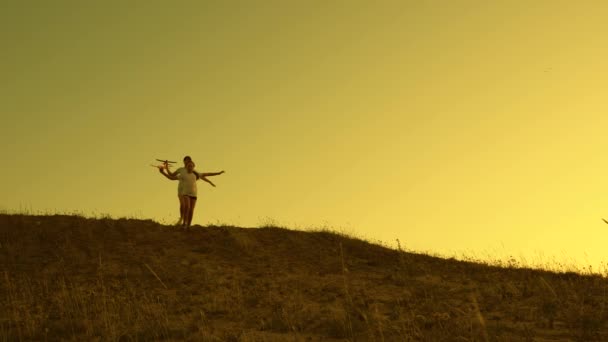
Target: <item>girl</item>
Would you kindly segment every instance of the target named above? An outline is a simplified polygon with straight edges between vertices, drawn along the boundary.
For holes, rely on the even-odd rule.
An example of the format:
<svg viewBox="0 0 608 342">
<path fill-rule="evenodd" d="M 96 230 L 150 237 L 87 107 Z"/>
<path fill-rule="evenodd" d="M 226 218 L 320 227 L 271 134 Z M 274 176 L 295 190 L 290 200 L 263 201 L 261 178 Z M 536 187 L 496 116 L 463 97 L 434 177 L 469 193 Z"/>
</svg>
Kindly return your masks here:
<svg viewBox="0 0 608 342">
<path fill-rule="evenodd" d="M 175 172 L 171 172 L 167 163 L 158 169 L 166 178 L 173 180 L 179 180 L 178 187 L 178 197 L 180 201 L 180 219 L 177 224 L 182 224 L 183 229 L 187 229 L 190 227 L 197 198 L 197 189 L 196 180 L 201 179 L 215 187 L 215 184 L 205 177 L 220 175 L 224 173 L 224 171 L 213 173 L 199 173 L 193 170 L 195 165 L 189 156 L 187 156 L 183 159 L 185 167 L 178 168 Z"/>
</svg>

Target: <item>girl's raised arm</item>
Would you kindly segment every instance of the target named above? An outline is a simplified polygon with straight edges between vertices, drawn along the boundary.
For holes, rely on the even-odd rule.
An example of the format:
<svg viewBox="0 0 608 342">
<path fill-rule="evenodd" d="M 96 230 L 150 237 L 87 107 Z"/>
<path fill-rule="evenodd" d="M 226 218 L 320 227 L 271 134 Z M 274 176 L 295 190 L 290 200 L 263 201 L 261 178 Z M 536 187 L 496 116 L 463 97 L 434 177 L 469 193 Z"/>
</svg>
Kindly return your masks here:
<svg viewBox="0 0 608 342">
<path fill-rule="evenodd" d="M 164 172 L 165 168 L 161 166 L 158 167 L 160 173 L 164 176 L 170 180 L 177 180 L 177 178 L 174 174 L 170 174 L 168 170 L 167 169 L 167 173 Z"/>
<path fill-rule="evenodd" d="M 201 173 L 200 176 L 202 177 L 211 176 L 215 176 L 220 175 L 226 172 L 223 169 L 222 171 L 213 173 Z"/>
</svg>

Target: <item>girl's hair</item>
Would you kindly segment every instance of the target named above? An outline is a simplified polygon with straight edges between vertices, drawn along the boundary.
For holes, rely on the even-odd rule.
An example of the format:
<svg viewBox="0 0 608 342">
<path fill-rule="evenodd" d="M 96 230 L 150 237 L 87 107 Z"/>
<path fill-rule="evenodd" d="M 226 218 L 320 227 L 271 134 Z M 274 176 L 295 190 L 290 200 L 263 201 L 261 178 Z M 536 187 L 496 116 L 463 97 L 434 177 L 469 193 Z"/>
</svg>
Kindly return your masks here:
<svg viewBox="0 0 608 342">
<path fill-rule="evenodd" d="M 201 177 L 199 173 L 193 169 L 192 171 L 195 175 L 197 180 L 201 179 Z M 193 166 L 195 166 L 195 163 L 191 160 L 189 156 L 185 156 L 187 157 L 184 157 L 184 162 L 188 159 L 191 163 L 192 161 Z"/>
</svg>

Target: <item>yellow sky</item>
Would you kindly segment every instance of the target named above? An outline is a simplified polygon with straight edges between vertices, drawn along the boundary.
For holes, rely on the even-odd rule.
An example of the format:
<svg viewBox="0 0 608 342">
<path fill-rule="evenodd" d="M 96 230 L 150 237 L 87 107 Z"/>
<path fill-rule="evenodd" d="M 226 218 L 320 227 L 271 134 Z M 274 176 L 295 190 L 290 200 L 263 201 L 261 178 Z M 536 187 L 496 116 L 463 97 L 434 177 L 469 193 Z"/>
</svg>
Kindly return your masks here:
<svg viewBox="0 0 608 342">
<path fill-rule="evenodd" d="M 270 220 L 292 227 L 328 226 L 392 244 L 397 238 L 409 248 L 422 251 L 498 256 L 513 255 L 535 263 L 541 256 L 596 265 L 604 260 L 608 228 L 600 219 L 608 216 L 608 157 L 604 155 L 606 118 L 608 4 L 598 1 L 303 1 L 51 2 L 5 4 L 0 15 L 0 152 L 6 163 L 0 170 L 0 209 L 133 216 L 170 221 L 177 219 L 176 184 L 161 177 L 149 164 L 157 157 L 177 160 L 191 154 L 199 171 L 227 171 L 214 179 L 217 189 L 199 182 L 199 202 L 193 223 L 224 223 L 252 227 Z"/>
</svg>

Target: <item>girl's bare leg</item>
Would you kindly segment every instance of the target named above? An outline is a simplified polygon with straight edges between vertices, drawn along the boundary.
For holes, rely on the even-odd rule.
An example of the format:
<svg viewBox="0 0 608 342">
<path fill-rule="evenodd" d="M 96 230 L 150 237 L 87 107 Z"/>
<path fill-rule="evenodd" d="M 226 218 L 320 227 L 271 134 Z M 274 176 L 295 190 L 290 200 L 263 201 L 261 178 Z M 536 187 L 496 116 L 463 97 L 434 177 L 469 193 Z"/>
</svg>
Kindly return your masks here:
<svg viewBox="0 0 608 342">
<path fill-rule="evenodd" d="M 178 225 L 182 225 L 185 223 L 186 211 L 186 204 L 187 206 L 186 200 L 186 196 L 177 195 L 180 203 L 180 218 L 177 224 Z"/>
<path fill-rule="evenodd" d="M 189 209 L 187 219 L 187 225 L 188 227 L 192 224 L 191 223 L 193 217 L 193 214 L 197 199 L 196 198 L 188 197 L 189 199 Z"/>
<path fill-rule="evenodd" d="M 184 208 L 184 214 L 182 227 L 185 229 L 187 229 L 189 225 L 188 218 L 190 216 L 190 212 L 191 198 L 188 196 L 183 196 L 184 202 L 185 203 Z"/>
</svg>

